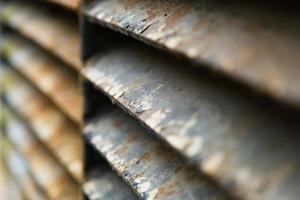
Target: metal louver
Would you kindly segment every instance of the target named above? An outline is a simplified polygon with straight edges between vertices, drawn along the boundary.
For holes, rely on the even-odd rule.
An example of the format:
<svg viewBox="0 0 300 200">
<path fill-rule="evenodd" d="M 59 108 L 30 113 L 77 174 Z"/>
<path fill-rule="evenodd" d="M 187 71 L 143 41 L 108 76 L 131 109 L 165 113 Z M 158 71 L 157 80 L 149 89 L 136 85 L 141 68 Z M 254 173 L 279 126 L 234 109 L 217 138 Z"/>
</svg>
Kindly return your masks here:
<svg viewBox="0 0 300 200">
<path fill-rule="evenodd" d="M 300 195 L 300 149 L 299 145 L 300 119 L 300 72 L 298 54 L 300 50 L 300 29 L 299 16 L 292 13 L 292 2 L 286 2 L 287 7 L 272 5 L 265 6 L 263 2 L 245 2 L 206 0 L 153 0 L 67 0 L 29 1 L 1 1 L 0 18 L 2 31 L 0 37 L 1 73 L 0 77 L 2 106 L 1 113 L 1 160 L 16 199 L 90 199 L 95 200 L 110 199 L 158 199 L 194 199 L 297 200 Z"/>
</svg>

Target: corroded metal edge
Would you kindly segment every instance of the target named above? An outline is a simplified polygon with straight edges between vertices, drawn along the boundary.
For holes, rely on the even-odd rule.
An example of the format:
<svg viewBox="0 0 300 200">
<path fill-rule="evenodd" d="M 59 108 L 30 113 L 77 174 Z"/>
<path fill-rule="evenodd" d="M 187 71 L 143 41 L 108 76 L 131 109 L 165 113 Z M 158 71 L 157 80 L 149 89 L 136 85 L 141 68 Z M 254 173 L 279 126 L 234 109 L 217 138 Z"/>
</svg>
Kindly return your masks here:
<svg viewBox="0 0 300 200">
<path fill-rule="evenodd" d="M 71 65 L 78 71 L 82 66 L 80 54 L 80 42 L 79 29 L 74 21 L 68 19 L 57 15 L 53 16 L 46 8 L 39 7 L 29 2 L 24 2 L 20 1 L 14 2 L 6 2 L 1 4 L 0 21 L 5 24 L 18 31 L 22 34 L 34 41 L 45 49 L 54 54 L 60 58 L 65 62 Z"/>
<path fill-rule="evenodd" d="M 130 200 L 139 199 L 120 178 L 109 168 L 107 168 L 103 166 L 96 166 L 96 167 L 87 173 L 85 181 L 83 185 L 83 189 L 85 193 L 89 198 L 91 200 Z"/>
<path fill-rule="evenodd" d="M 36 47 L 28 42 L 17 37 L 12 36 L 3 38 L 3 44 L 1 49 L 1 53 L 8 61 L 10 65 L 24 76 L 42 92 L 61 108 L 69 117 L 79 124 L 81 123 L 82 107 L 82 98 L 77 80 L 77 77 L 66 70 L 66 66 L 58 62 Z"/>
<path fill-rule="evenodd" d="M 298 54 L 300 50 L 300 32 L 299 19 L 254 7 L 244 7 L 229 3 L 193 0 L 192 1 L 182 0 L 169 1 L 163 0 L 159 1 L 143 0 L 132 1 L 128 0 L 103 0 L 101 1 L 93 1 L 86 6 L 85 11 L 86 16 L 104 26 L 131 36 L 152 45 L 181 55 L 198 64 L 199 68 L 204 63 L 208 69 L 212 69 L 241 82 L 284 102 L 299 108 L 300 104 L 300 84 L 298 76 L 300 72 Z"/>
<path fill-rule="evenodd" d="M 136 122 L 132 119 L 128 118 L 121 110 L 117 110 L 110 113 L 106 113 L 94 120 L 87 123 L 84 129 L 85 134 L 92 145 L 106 158 L 109 163 L 116 171 L 142 199 L 196 199 L 200 197 L 203 199 L 230 199 L 212 183 L 198 173 L 198 170 L 190 167 L 173 151 L 162 142 L 156 138 L 150 135 Z"/>
<path fill-rule="evenodd" d="M 201 77 L 196 73 L 186 69 L 186 63 L 176 63 L 172 58 L 142 47 L 127 44 L 123 47 L 112 48 L 96 56 L 87 63 L 82 73 L 99 89 L 127 112 L 160 137 L 197 165 L 202 172 L 215 179 L 229 191 L 241 198 L 252 199 L 260 198 L 267 199 L 280 199 L 285 198 L 296 199 L 300 192 L 295 186 L 300 184 L 300 171 L 299 158 L 300 148 L 298 144 L 300 126 L 299 115 L 291 115 L 285 112 L 245 95 L 237 88 L 232 85 L 221 82 L 209 76 Z"/>
<path fill-rule="evenodd" d="M 9 80 L 4 83 L 5 91 L 5 98 L 8 104 L 26 123 L 33 131 L 37 138 L 39 138 L 60 162 L 72 175 L 78 182 L 82 182 L 83 170 L 82 156 L 83 146 L 83 141 L 79 132 L 79 128 L 72 122 L 68 119 L 58 110 L 53 106 L 42 96 L 38 93 L 15 73 L 9 69 L 10 73 L 7 73 L 6 78 Z M 26 106 L 24 106 L 24 102 L 26 102 Z"/>
</svg>

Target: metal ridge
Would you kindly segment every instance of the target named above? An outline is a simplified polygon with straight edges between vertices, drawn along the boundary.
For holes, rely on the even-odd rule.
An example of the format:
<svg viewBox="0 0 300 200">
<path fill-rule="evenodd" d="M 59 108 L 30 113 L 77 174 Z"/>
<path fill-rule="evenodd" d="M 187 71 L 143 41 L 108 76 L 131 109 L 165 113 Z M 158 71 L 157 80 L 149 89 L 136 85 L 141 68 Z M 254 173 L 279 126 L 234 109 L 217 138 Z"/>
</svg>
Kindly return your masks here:
<svg viewBox="0 0 300 200">
<path fill-rule="evenodd" d="M 3 43 L 1 53 L 13 68 L 20 72 L 25 77 L 50 99 L 72 119 L 79 124 L 81 123 L 82 103 L 82 98 L 76 76 L 69 72 L 65 66 L 58 62 L 36 47 L 28 42 L 17 37 L 10 36 L 3 39 Z"/>
<path fill-rule="evenodd" d="M 232 78 L 293 106 L 300 107 L 300 81 L 298 77 L 300 73 L 298 54 L 300 50 L 300 32 L 299 19 L 260 8 L 239 6 L 229 2 L 219 2 L 204 0 L 177 0 L 173 1 L 161 0 L 157 1 L 145 0 L 103 0 L 101 1 L 92 1 L 86 6 L 85 11 L 86 16 L 104 26 L 133 37 L 156 47 L 161 48 L 185 57 L 197 64 L 196 66 L 201 67 L 205 64 L 207 69 L 211 69 Z"/>
<path fill-rule="evenodd" d="M 17 113 L 33 132 L 39 140 L 43 142 L 45 145 L 78 182 L 82 182 L 83 171 L 82 167 L 83 167 L 82 159 L 83 143 L 78 127 L 68 119 L 47 100 L 43 96 L 36 92 L 34 88 L 33 88 L 16 74 L 12 72 L 6 76 L 11 81 L 6 83 L 5 84 L 5 99 L 10 107 Z M 26 102 L 26 106 L 24 106 L 24 102 Z"/>
<path fill-rule="evenodd" d="M 199 171 L 190 167 L 173 151 L 162 142 L 147 133 L 139 124 L 119 110 L 116 110 L 110 113 L 106 113 L 87 123 L 84 128 L 84 132 L 92 145 L 106 158 L 109 163 L 116 171 L 142 199 L 196 199 L 201 197 L 201 199 L 229 199 L 220 189 L 197 172 Z"/>
<path fill-rule="evenodd" d="M 86 179 L 83 185 L 83 189 L 85 193 L 89 198 L 91 200 L 131 200 L 138 199 L 138 198 L 120 178 L 109 168 L 100 165 L 98 166 L 97 166 L 89 172 L 87 174 L 85 179 Z"/>
<path fill-rule="evenodd" d="M 295 186 L 300 184 L 300 160 L 298 156 L 300 149 L 298 141 L 300 127 L 299 116 L 277 109 L 272 106 L 245 95 L 234 86 L 218 80 L 207 75 L 202 76 L 186 68 L 186 63 L 179 63 L 165 55 L 140 46 L 128 45 L 129 44 L 104 51 L 91 59 L 83 70 L 83 74 L 94 83 L 96 87 L 144 125 L 177 150 L 188 159 L 198 166 L 201 171 L 213 178 L 237 197 L 248 199 L 297 199 L 300 191 Z"/>
<path fill-rule="evenodd" d="M 6 2 L 1 4 L 0 21 L 21 33 L 35 42 L 64 61 L 64 62 L 69 64 L 77 70 L 79 70 L 82 66 L 80 54 L 80 42 L 79 29 L 74 21 L 68 19 L 57 14 L 54 16 L 45 8 L 37 6 L 29 2 L 24 2 L 20 1 L 18 2 Z"/>
</svg>

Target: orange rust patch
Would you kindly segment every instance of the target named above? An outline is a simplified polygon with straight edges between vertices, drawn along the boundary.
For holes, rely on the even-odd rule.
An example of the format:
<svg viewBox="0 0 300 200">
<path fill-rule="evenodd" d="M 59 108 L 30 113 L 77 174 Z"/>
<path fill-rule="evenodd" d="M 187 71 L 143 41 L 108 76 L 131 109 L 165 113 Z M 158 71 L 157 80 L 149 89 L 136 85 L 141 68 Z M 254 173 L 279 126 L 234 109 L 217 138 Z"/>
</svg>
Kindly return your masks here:
<svg viewBox="0 0 300 200">
<path fill-rule="evenodd" d="M 161 156 L 165 159 L 170 162 L 174 161 L 176 159 L 174 153 L 170 151 L 167 147 L 164 146 L 166 145 L 160 145 L 160 146 L 156 148 L 155 153 L 159 154 L 159 156 Z"/>
</svg>

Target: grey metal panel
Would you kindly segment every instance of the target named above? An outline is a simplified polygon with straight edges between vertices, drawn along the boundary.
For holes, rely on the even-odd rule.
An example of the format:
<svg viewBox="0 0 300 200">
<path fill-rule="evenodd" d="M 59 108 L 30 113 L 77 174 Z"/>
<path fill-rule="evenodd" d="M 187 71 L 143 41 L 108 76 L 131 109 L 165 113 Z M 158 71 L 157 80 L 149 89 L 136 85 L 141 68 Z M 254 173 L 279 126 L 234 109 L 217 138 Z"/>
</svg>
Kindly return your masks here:
<svg viewBox="0 0 300 200">
<path fill-rule="evenodd" d="M 85 12 L 87 16 L 104 26 L 109 27 L 160 48 L 177 53 L 199 64 L 206 64 L 208 68 L 215 70 L 269 94 L 274 97 L 299 107 L 300 103 L 300 84 L 298 76 L 300 71 L 298 55 L 300 51 L 300 24 L 298 18 L 267 9 L 251 6 L 242 6 L 239 2 L 199 0 L 176 0 L 172 1 L 162 0 L 158 1 L 144 0 L 103 0 L 99 1 L 95 0 L 88 5 Z"/>
<path fill-rule="evenodd" d="M 89 61 L 83 72 L 87 78 L 93 82 L 100 90 L 143 124 L 197 165 L 201 171 L 215 179 L 238 197 L 249 199 L 298 199 L 300 192 L 298 188 L 300 184 L 299 132 L 300 128 L 299 116 L 290 116 L 282 111 L 274 111 L 272 106 L 257 102 L 254 98 L 246 96 L 235 86 L 225 83 L 207 75 L 201 76 L 193 71 L 185 70 L 187 63 L 176 63 L 173 59 L 142 47 L 126 45 L 104 51 Z"/>
<path fill-rule="evenodd" d="M 220 199 L 229 199 L 223 192 L 218 189 L 215 185 L 199 174 L 197 169 L 194 169 L 188 165 L 173 151 L 158 139 L 149 134 L 136 122 L 121 111 L 117 110 L 110 113 L 106 113 L 100 116 L 96 119 L 86 124 L 84 131 L 90 141 L 108 161 L 116 171 L 142 199 Z"/>
<path fill-rule="evenodd" d="M 138 197 L 129 188 L 111 169 L 101 166 L 97 166 L 87 174 L 85 179 L 86 179 L 83 185 L 84 192 L 88 196 L 90 200 L 131 200 L 138 199 Z"/>
</svg>

